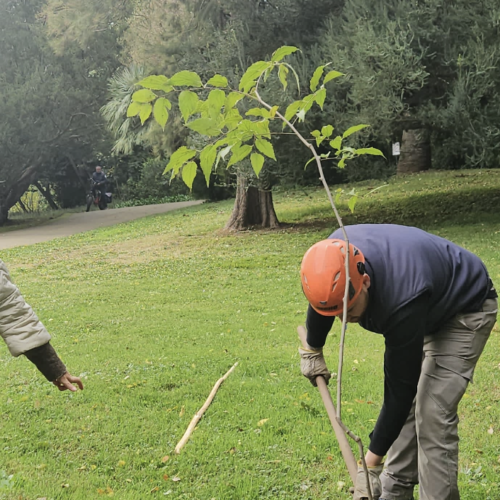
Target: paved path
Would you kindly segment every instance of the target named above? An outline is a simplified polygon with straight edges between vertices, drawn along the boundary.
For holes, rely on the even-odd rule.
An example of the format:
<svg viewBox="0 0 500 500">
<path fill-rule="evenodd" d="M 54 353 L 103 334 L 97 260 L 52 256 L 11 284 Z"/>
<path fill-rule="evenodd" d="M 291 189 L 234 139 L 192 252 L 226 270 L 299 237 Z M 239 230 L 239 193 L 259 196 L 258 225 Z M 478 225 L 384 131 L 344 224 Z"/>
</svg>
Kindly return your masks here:
<svg viewBox="0 0 500 500">
<path fill-rule="evenodd" d="M 178 209 L 200 204 L 202 200 L 196 201 L 181 202 L 135 207 L 127 207 L 102 211 L 95 211 L 65 215 L 40 226 L 0 234 L 0 250 L 39 243 L 99 228 L 126 222 L 147 216 L 159 214 Z"/>
</svg>

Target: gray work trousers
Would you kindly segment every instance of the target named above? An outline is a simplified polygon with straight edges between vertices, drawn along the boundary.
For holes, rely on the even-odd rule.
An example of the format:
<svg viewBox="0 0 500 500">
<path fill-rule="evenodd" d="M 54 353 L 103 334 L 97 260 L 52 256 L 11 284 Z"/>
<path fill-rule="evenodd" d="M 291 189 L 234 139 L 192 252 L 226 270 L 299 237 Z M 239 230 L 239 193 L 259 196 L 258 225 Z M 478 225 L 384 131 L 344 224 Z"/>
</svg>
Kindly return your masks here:
<svg viewBox="0 0 500 500">
<path fill-rule="evenodd" d="M 458 446 L 459 440 L 457 428 L 458 423 L 457 408 L 473 375 L 474 369 L 495 323 L 498 308 L 496 299 L 487 299 L 480 312 L 455 315 L 437 333 L 424 337 L 424 355 L 417 393 L 411 412 L 398 438 L 389 451 L 385 469 L 381 476 L 383 493 L 380 498 L 386 500 L 412 500 L 415 485 L 420 484 L 420 500 L 459 500 L 460 496 L 457 485 L 458 467 Z"/>
</svg>

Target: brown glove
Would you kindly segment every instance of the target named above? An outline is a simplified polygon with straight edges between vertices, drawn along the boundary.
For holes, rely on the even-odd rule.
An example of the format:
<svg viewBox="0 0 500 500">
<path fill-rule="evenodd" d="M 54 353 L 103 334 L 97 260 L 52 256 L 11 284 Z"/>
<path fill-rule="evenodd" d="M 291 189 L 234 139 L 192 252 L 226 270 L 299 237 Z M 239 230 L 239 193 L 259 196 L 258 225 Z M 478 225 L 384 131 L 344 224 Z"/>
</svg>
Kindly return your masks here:
<svg viewBox="0 0 500 500">
<path fill-rule="evenodd" d="M 323 376 L 327 384 L 331 376 L 331 375 L 326 365 L 322 349 L 304 348 L 299 348 L 299 353 L 301 357 L 301 371 L 304 376 L 310 380 L 313 386 L 317 386 L 316 381 L 316 377 L 320 375 Z"/>
<path fill-rule="evenodd" d="M 366 476 L 361 459 L 358 462 L 358 470 L 355 485 L 353 500 L 368 500 L 369 498 L 367 488 L 367 483 Z M 368 467 L 368 471 L 372 495 L 373 500 L 379 500 L 379 498 L 382 493 L 382 486 L 379 477 L 383 470 L 384 464 L 372 467 Z"/>
</svg>

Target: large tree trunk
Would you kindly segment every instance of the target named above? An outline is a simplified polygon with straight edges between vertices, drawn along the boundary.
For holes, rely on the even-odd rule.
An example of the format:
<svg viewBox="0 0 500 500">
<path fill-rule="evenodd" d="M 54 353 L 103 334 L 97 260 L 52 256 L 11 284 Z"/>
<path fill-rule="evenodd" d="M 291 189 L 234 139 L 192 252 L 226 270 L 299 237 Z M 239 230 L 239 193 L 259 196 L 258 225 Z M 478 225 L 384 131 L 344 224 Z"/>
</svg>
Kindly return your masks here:
<svg viewBox="0 0 500 500">
<path fill-rule="evenodd" d="M 261 190 L 252 186 L 248 186 L 247 178 L 243 175 L 238 175 L 237 180 L 237 185 L 236 198 L 231 216 L 225 227 L 226 230 L 234 231 L 241 230 L 254 226 L 265 228 L 274 228 L 279 227 L 279 222 L 274 209 L 271 190 Z"/>
<path fill-rule="evenodd" d="M 401 155 L 398 162 L 397 171 L 398 174 L 409 173 L 413 173 L 428 170 L 431 165 L 431 152 L 429 135 L 426 129 L 412 129 L 403 131 L 401 149 Z"/>
<path fill-rule="evenodd" d="M 38 165 L 27 168 L 23 171 L 17 182 L 9 185 L 4 192 L 4 195 L 0 199 L 0 226 L 6 222 L 8 218 L 9 210 L 19 201 L 30 185 L 34 182 L 37 172 Z"/>
</svg>

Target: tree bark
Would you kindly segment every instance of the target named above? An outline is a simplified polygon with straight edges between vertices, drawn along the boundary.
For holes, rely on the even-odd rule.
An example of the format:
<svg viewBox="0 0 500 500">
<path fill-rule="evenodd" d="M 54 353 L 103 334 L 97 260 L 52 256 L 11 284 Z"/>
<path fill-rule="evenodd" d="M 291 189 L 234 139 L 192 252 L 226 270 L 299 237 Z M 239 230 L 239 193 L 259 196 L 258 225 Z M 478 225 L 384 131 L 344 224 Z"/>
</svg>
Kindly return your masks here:
<svg viewBox="0 0 500 500">
<path fill-rule="evenodd" d="M 37 181 L 36 180 L 33 184 L 40 192 L 45 198 L 49 204 L 50 207 L 54 210 L 58 210 L 59 208 L 53 199 L 51 194 L 50 191 L 49 185 L 48 184 L 46 189 L 42 188 L 44 187 Z"/>
<path fill-rule="evenodd" d="M 19 205 L 24 212 L 25 213 L 29 213 L 29 211 L 22 201 L 23 200 L 19 199 L 18 202 Z"/>
<path fill-rule="evenodd" d="M 248 181 L 244 175 L 238 174 L 237 179 L 237 183 L 236 198 L 231 216 L 225 227 L 226 230 L 234 231 L 246 229 L 250 227 L 275 228 L 279 227 L 279 222 L 274 209 L 272 194 L 271 190 L 265 190 L 252 186 L 248 186 Z"/>
<path fill-rule="evenodd" d="M 34 166 L 26 168 L 22 173 L 17 182 L 10 185 L 5 192 L 4 196 L 0 200 L 0 226 L 7 222 L 9 211 L 21 198 L 28 188 L 34 181 L 37 173 L 38 165 L 34 165 Z"/>
<path fill-rule="evenodd" d="M 428 170 L 431 166 L 431 152 L 429 135 L 427 129 L 420 129 L 403 130 L 400 158 L 398 162 L 397 170 L 397 174 L 412 173 Z"/>
<path fill-rule="evenodd" d="M 87 179 L 85 181 L 83 180 L 80 172 L 76 164 L 71 156 L 67 156 L 68 159 L 74 171 L 77 178 L 80 182 L 84 190 L 87 191 L 89 188 L 88 184 Z"/>
</svg>

